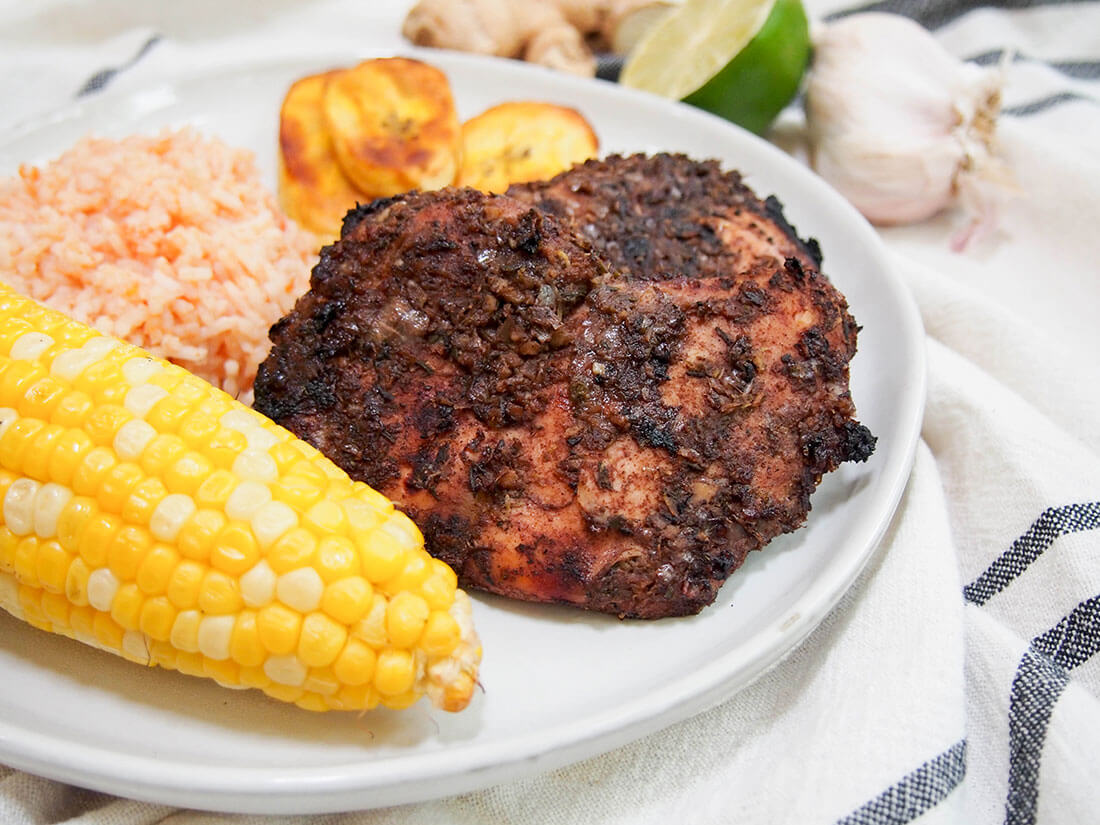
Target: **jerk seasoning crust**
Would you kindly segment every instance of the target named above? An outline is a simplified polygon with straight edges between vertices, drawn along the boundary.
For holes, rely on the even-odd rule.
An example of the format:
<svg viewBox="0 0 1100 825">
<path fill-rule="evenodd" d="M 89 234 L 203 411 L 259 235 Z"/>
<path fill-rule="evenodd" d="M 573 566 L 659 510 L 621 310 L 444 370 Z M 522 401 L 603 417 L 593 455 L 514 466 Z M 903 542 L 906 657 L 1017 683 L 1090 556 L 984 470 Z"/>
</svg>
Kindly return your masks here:
<svg viewBox="0 0 1100 825">
<path fill-rule="evenodd" d="M 271 331 L 273 347 L 256 380 L 256 407 L 322 450 L 346 471 L 396 500 L 423 529 L 428 548 L 457 570 L 463 585 L 526 600 L 565 603 L 622 616 L 650 618 L 694 613 L 713 601 L 720 586 L 751 550 L 803 524 L 820 477 L 843 461 L 866 459 L 874 437 L 856 421 L 846 381 L 858 331 L 843 298 L 816 268 L 816 252 L 746 190 L 707 200 L 704 192 L 730 188 L 716 168 L 675 157 L 666 161 L 666 177 L 688 174 L 692 179 L 655 193 L 641 183 L 619 185 L 644 158 L 611 158 L 593 175 L 565 185 L 585 195 L 584 203 L 552 204 L 547 189 L 527 200 L 456 190 L 400 196 L 349 212 L 340 241 L 323 250 L 308 292 Z M 649 233 L 644 256 L 629 239 L 632 221 L 668 229 Z M 685 263 L 702 236 L 709 253 Z M 627 267 L 612 245 L 633 250 Z"/>
</svg>

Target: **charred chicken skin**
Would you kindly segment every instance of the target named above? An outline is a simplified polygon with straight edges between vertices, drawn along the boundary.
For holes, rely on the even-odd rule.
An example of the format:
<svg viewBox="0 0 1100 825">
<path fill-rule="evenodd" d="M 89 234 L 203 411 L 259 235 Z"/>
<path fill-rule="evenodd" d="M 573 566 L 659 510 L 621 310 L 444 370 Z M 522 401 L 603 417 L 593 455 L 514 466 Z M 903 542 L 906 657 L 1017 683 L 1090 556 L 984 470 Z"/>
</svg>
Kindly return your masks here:
<svg viewBox="0 0 1100 825">
<path fill-rule="evenodd" d="M 323 250 L 306 295 L 271 331 L 273 348 L 255 380 L 255 407 L 321 449 L 345 470 L 394 499 L 422 527 L 429 550 L 455 568 L 463 585 L 525 600 L 564 603 L 627 617 L 653 618 L 694 613 L 713 601 L 720 586 L 751 550 L 804 523 L 817 482 L 842 461 L 866 459 L 875 439 L 855 419 L 846 379 L 858 332 L 841 295 L 816 269 L 816 246 L 800 242 L 774 206 L 759 202 L 714 166 L 669 157 L 668 175 L 696 177 L 656 194 L 651 180 L 623 186 L 623 175 L 654 158 L 612 158 L 586 177 L 583 166 L 510 198 L 454 189 L 377 201 L 348 213 L 340 240 Z M 682 203 L 682 218 L 668 218 L 673 189 L 696 203 Z M 652 220 L 646 250 L 627 239 Z M 707 199 L 714 190 L 737 202 Z M 714 250 L 693 258 L 689 246 Z"/>
</svg>

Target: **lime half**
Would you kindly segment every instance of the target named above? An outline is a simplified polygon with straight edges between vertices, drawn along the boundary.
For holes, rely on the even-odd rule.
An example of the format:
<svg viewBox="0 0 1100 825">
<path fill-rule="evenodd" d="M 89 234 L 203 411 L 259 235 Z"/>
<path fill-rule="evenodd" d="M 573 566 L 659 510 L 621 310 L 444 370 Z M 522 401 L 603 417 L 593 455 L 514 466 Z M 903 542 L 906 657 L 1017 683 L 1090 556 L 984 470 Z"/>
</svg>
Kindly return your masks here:
<svg viewBox="0 0 1100 825">
<path fill-rule="evenodd" d="M 629 56 L 620 77 L 621 84 L 683 101 L 721 116 L 759 134 L 764 132 L 797 92 L 811 52 L 807 18 L 800 0 L 687 0 L 648 31 Z"/>
</svg>

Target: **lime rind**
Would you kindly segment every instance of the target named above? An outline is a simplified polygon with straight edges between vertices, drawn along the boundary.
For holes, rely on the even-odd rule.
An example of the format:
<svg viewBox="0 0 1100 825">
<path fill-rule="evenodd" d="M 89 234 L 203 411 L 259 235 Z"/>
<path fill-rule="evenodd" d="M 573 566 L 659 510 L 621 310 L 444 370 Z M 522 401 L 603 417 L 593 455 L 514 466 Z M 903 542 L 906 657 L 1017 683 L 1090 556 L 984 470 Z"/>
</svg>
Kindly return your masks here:
<svg viewBox="0 0 1100 825">
<path fill-rule="evenodd" d="M 797 94 L 811 54 L 808 22 L 800 0 L 778 0 L 764 25 L 743 50 L 697 90 L 683 97 L 684 101 L 725 118 L 758 134 L 764 133 L 782 110 Z"/>
<path fill-rule="evenodd" d="M 622 84 L 686 102 L 723 117 L 757 133 L 763 133 L 778 114 L 797 93 L 810 56 L 809 26 L 801 0 L 689 0 L 654 27 L 631 54 L 619 80 Z"/>
</svg>

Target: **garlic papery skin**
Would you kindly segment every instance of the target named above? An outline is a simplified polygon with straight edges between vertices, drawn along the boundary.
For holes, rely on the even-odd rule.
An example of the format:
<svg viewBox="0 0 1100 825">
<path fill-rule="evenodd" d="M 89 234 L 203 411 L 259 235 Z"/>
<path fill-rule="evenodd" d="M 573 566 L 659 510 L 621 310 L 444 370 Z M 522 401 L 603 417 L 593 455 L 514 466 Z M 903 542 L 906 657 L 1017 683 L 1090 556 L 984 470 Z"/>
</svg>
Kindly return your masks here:
<svg viewBox="0 0 1100 825">
<path fill-rule="evenodd" d="M 988 220 L 991 199 L 983 191 L 988 184 L 1003 181 L 1005 176 L 995 149 L 995 124 L 1001 101 L 1002 71 L 965 63 L 952 56 L 918 23 L 897 15 L 871 12 L 853 15 L 814 31 L 814 57 L 807 83 L 805 101 L 811 165 L 873 223 L 884 225 L 921 221 L 952 205 L 960 196 L 967 207 L 978 211 L 977 220 Z"/>
</svg>

